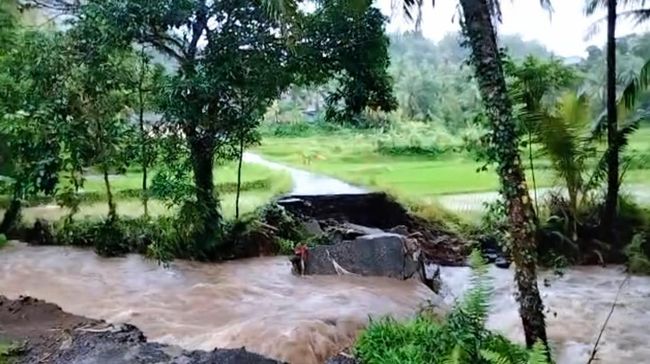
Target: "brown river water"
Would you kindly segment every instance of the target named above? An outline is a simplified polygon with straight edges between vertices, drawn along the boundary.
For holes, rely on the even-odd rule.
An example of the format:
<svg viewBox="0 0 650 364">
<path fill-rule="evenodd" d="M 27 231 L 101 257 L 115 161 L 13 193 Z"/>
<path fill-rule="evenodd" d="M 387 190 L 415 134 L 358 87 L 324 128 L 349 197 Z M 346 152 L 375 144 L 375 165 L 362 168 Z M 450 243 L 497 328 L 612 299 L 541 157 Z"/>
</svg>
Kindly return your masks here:
<svg viewBox="0 0 650 364">
<path fill-rule="evenodd" d="M 69 312 L 115 323 L 128 322 L 141 328 L 150 340 L 179 345 L 189 349 L 209 350 L 215 347 L 242 347 L 275 358 L 299 364 L 322 363 L 326 358 L 351 345 L 359 330 L 366 325 L 369 316 L 391 315 L 397 318 L 408 318 L 430 299 L 436 302 L 442 300 L 418 282 L 353 276 L 335 277 L 298 277 L 290 274 L 290 265 L 285 257 L 261 258 L 218 264 L 206 264 L 180 261 L 164 268 L 139 256 L 108 259 L 98 257 L 92 251 L 60 247 L 32 247 L 15 243 L 0 251 L 0 294 L 14 298 L 20 295 L 29 295 L 56 303 Z M 619 286 L 625 275 L 620 267 L 571 269 L 561 278 L 548 275 L 549 287 L 541 286 L 548 309 L 548 329 L 559 364 L 586 363 L 594 340 L 611 306 Z M 601 343 L 597 363 L 650 363 L 650 278 L 632 277 L 625 285 Z M 516 340 L 523 339 L 513 294 L 512 271 L 494 269 L 493 273 L 495 290 L 493 309 L 489 325 Z M 447 286 L 445 301 L 451 302 L 468 287 L 469 270 L 465 268 L 443 268 L 443 278 Z"/>
</svg>

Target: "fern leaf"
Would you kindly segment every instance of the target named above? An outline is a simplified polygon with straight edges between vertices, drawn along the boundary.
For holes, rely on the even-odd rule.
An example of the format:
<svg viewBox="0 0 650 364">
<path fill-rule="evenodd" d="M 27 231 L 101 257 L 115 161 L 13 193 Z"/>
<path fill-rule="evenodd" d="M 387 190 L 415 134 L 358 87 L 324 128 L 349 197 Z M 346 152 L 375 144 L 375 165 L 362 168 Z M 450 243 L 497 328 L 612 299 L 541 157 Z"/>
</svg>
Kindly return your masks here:
<svg viewBox="0 0 650 364">
<path fill-rule="evenodd" d="M 486 360 L 491 364 L 518 364 L 516 363 L 512 363 L 510 360 L 500 353 L 495 352 L 490 350 L 481 350 L 480 352 L 482 357 Z"/>
<path fill-rule="evenodd" d="M 549 364 L 548 359 L 548 353 L 545 345 L 541 341 L 537 341 L 532 348 L 529 354 L 529 358 L 526 364 Z"/>
<path fill-rule="evenodd" d="M 444 363 L 445 364 L 462 364 L 461 358 L 462 356 L 462 351 L 461 346 L 457 344 L 447 358 L 445 358 Z"/>
</svg>

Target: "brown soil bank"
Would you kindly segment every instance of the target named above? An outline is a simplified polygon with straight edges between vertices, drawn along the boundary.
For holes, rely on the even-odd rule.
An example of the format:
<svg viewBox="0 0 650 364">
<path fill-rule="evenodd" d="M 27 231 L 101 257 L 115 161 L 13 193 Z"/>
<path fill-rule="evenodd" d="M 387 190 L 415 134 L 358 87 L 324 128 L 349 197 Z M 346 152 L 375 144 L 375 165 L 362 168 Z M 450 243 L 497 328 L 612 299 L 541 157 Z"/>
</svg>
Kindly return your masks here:
<svg viewBox="0 0 650 364">
<path fill-rule="evenodd" d="M 216 349 L 212 352 L 198 351 L 186 351 L 177 347 L 155 343 L 149 343 L 139 329 L 131 325 L 112 326 L 104 322 L 74 315 L 63 311 L 56 305 L 28 297 L 22 297 L 17 300 L 12 300 L 0 295 L 0 340 L 25 344 L 15 356 L 9 359 L 9 363 L 95 364 L 151 364 L 156 363 L 195 364 L 211 363 L 230 364 L 270 364 L 279 362 L 248 352 L 244 349 Z"/>
</svg>

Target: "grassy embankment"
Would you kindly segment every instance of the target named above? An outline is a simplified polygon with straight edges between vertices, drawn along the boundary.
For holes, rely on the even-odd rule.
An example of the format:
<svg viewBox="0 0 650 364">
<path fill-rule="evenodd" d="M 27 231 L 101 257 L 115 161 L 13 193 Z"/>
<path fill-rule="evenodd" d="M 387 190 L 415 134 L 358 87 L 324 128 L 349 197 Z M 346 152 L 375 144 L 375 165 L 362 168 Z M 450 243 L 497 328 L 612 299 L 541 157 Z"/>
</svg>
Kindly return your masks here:
<svg viewBox="0 0 650 364">
<path fill-rule="evenodd" d="M 341 129 L 337 131 L 314 132 L 307 136 L 275 135 L 266 135 L 261 146 L 256 151 L 271 160 L 336 177 L 345 181 L 378 190 L 389 191 L 401 199 L 425 203 L 434 201 L 436 196 L 477 192 L 494 191 L 498 189 L 498 181 L 494 170 L 476 172 L 483 165 L 477 162 L 461 147 L 450 149 L 437 155 L 427 154 L 398 155 L 382 152 L 378 146 L 385 137 L 372 132 Z M 534 158 L 536 182 L 538 187 L 547 187 L 558 185 L 548 161 L 541 156 Z M 631 140 L 628 155 L 643 154 L 650 157 L 650 128 L 643 128 L 635 133 Z M 645 166 L 638 159 L 635 166 L 627 171 L 624 183 L 633 184 L 650 183 L 650 165 Z M 529 168 L 526 174 L 531 185 L 531 172 Z M 527 165 L 528 161 L 524 158 L 523 162 Z"/>
<path fill-rule="evenodd" d="M 242 182 L 243 188 L 240 199 L 240 208 L 242 213 L 250 212 L 269 201 L 272 197 L 288 191 L 292 183 L 289 175 L 285 173 L 271 170 L 262 166 L 245 163 L 242 172 Z M 117 199 L 117 208 L 120 216 L 136 217 L 142 215 L 143 209 L 141 202 L 137 196 L 141 190 L 142 174 L 138 172 L 130 172 L 123 175 L 115 175 L 110 177 L 112 190 Z M 221 191 L 220 196 L 223 214 L 227 218 L 233 217 L 235 212 L 235 189 L 237 177 L 236 163 L 230 163 L 215 170 L 215 187 Z M 97 197 L 83 203 L 77 216 L 81 218 L 96 218 L 106 216 L 108 209 L 104 198 L 105 194 L 104 182 L 100 175 L 87 176 L 84 186 L 83 193 Z M 60 219 L 67 211 L 57 206 L 52 202 L 48 204 L 25 208 L 23 212 L 23 221 L 30 222 L 38 218 L 44 218 L 51 221 Z M 171 213 L 169 209 L 164 202 L 154 199 L 149 201 L 149 211 L 152 216 Z M 0 217 L 5 213 L 0 208 Z M 2 200 L 7 200 L 7 196 L 1 196 Z M 150 173 L 153 179 L 154 173 Z"/>
</svg>

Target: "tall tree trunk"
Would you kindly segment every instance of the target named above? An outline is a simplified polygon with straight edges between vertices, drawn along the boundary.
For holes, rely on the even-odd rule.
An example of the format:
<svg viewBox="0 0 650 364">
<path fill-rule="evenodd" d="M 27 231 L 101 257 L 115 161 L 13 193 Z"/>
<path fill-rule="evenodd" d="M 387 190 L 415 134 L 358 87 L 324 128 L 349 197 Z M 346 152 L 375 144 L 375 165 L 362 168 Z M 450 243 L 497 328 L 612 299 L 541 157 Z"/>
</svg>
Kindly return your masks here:
<svg viewBox="0 0 650 364">
<path fill-rule="evenodd" d="M 496 38 L 496 31 L 493 25 L 488 0 L 460 0 L 464 16 L 463 30 L 466 36 L 468 45 L 471 49 L 471 60 L 474 67 L 486 113 L 491 124 L 492 136 L 491 146 L 494 157 L 498 163 L 498 171 L 502 193 L 506 201 L 513 245 L 511 252 L 516 267 L 515 278 L 518 288 L 519 312 L 522 320 L 527 345 L 531 346 L 538 340 L 547 343 L 543 305 L 538 289 L 536 271 L 535 216 L 529 196 L 518 148 L 518 139 L 512 114 L 512 107 L 507 90 Z"/>
<path fill-rule="evenodd" d="M 15 188 L 16 192 L 15 191 L 11 201 L 9 207 L 5 212 L 2 222 L 0 225 L 0 234 L 7 234 L 11 232 L 20 219 L 21 203 L 18 192 L 17 193 L 18 188 Z"/>
<path fill-rule="evenodd" d="M 143 174 L 142 179 L 142 200 L 144 211 L 144 216 L 148 217 L 148 192 L 147 187 L 148 170 L 147 139 L 144 122 L 144 83 L 146 75 L 146 69 L 147 63 L 145 51 L 145 47 L 143 44 L 141 51 L 141 71 L 138 84 L 139 106 L 139 122 L 141 142 L 141 153 Z"/>
<path fill-rule="evenodd" d="M 617 0 L 609 0 L 608 5 L 607 24 L 608 28 L 607 33 L 607 128 L 608 158 L 607 162 L 608 168 L 608 179 L 607 190 L 603 220 L 603 226 L 606 234 L 611 238 L 613 234 L 613 226 L 617 211 L 619 187 L 619 147 L 617 143 L 618 123 L 617 117 L 616 84 L 616 40 L 615 36 L 617 15 L 616 12 Z"/>
<path fill-rule="evenodd" d="M 240 138 L 238 166 L 237 177 L 236 203 L 235 206 L 235 216 L 238 220 L 240 213 L 240 205 L 239 207 L 240 199 L 241 188 L 242 172 L 243 157 L 244 147 L 244 134 L 242 131 Z"/>
<path fill-rule="evenodd" d="M 215 195 L 213 175 L 214 159 L 213 147 L 210 142 L 190 136 L 189 140 L 195 187 L 197 201 L 201 206 L 201 215 L 203 219 L 202 226 L 202 231 L 196 236 L 204 239 L 208 239 L 211 241 L 196 242 L 208 244 L 215 242 L 220 230 L 222 218 L 219 212 L 219 203 Z"/>
<path fill-rule="evenodd" d="M 117 217 L 116 206 L 114 200 L 110 184 L 109 178 L 108 169 L 105 168 L 103 172 L 103 177 L 107 196 L 108 206 L 108 218 L 110 222 L 116 221 Z"/>
</svg>

